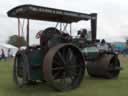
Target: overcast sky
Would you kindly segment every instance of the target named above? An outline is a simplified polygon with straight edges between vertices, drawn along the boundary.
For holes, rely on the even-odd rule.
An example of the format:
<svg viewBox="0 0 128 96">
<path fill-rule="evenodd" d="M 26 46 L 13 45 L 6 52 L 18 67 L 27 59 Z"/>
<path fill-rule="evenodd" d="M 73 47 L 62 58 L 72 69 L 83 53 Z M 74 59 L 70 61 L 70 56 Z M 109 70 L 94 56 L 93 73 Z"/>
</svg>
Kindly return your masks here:
<svg viewBox="0 0 128 96">
<path fill-rule="evenodd" d="M 74 11 L 76 11 L 86 13 L 94 13 L 94 12 L 98 13 L 97 38 L 104 38 L 108 41 L 113 41 L 111 42 L 120 41 L 125 41 L 125 38 L 128 37 L 128 1 L 126 0 L 1 0 L 0 3 L 0 42 L 6 42 L 9 36 L 17 33 L 17 21 L 18 20 L 7 17 L 6 12 L 10 9 L 16 6 L 23 4 L 32 4 L 49 7 L 63 9 Z M 39 31 L 37 30 L 41 30 L 49 26 L 53 26 L 56 24 L 52 23 L 46 23 L 46 25 L 44 26 L 45 23 L 44 23 L 40 21 L 31 21 L 31 32 L 32 30 L 31 39 L 31 43 L 36 43 L 37 41 L 34 36 Z M 77 24 L 77 28 L 83 28 L 86 26 L 83 26 L 83 22 L 78 24 Z M 74 33 L 76 29 L 76 27 L 73 27 Z M 74 26 L 76 26 L 75 23 Z"/>
</svg>

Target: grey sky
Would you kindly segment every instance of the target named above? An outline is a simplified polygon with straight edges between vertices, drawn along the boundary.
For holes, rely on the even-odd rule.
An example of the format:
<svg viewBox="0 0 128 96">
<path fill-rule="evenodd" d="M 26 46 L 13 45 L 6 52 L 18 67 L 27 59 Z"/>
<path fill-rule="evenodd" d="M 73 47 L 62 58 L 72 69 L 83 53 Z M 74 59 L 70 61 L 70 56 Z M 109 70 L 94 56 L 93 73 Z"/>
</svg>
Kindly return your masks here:
<svg viewBox="0 0 128 96">
<path fill-rule="evenodd" d="M 9 18 L 6 16 L 6 12 L 10 9 L 18 5 L 25 4 L 32 4 L 50 7 L 55 8 L 64 9 L 81 12 L 87 13 L 91 13 L 96 12 L 98 13 L 98 30 L 97 28 L 98 36 L 96 37 L 103 39 L 101 38 L 105 38 L 108 41 L 125 41 L 125 39 L 124 38 L 128 36 L 128 24 L 127 20 L 128 14 L 128 9 L 127 4 L 128 6 L 128 1 L 126 0 L 5 0 L 1 0 L 0 3 L 0 33 L 1 35 L 0 42 L 6 42 L 6 41 L 10 35 L 15 34 L 16 34 L 17 30 L 17 20 L 15 19 Z M 31 43 L 35 43 L 38 41 L 34 39 L 34 35 L 38 32 L 37 31 L 52 25 L 54 23 L 47 23 L 45 27 L 44 24 L 45 23 L 38 21 L 31 21 L 31 25 L 32 29 L 31 30 L 33 31 L 31 35 Z M 82 23 L 78 23 L 80 24 L 74 25 L 74 30 L 77 30 L 75 29 L 76 27 L 79 28 L 84 27 Z"/>
</svg>

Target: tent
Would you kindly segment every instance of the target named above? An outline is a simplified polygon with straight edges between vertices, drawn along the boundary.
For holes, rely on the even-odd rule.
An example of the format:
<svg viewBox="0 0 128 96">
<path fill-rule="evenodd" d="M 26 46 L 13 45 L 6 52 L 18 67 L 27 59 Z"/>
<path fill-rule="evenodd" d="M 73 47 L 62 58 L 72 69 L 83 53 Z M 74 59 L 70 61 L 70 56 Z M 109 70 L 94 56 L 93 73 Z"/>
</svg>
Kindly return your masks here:
<svg viewBox="0 0 128 96">
<path fill-rule="evenodd" d="M 4 43 L 0 43 L 0 56 L 1 54 L 1 50 L 3 49 L 6 57 L 8 57 L 8 51 L 10 48 L 10 55 L 15 56 L 15 55 L 18 50 L 18 48 L 12 45 Z"/>
</svg>

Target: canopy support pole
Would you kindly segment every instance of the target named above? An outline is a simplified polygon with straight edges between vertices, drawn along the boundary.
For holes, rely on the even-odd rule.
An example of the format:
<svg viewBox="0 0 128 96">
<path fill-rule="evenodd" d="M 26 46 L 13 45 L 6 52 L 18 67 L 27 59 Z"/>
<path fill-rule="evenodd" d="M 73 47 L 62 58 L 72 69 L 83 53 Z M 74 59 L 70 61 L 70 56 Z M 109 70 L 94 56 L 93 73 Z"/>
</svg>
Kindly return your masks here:
<svg viewBox="0 0 128 96">
<path fill-rule="evenodd" d="M 24 37 L 24 23 L 25 19 L 23 19 L 23 23 L 21 27 L 22 27 L 21 31 L 22 29 L 21 33 L 22 31 L 21 36 Z"/>
<path fill-rule="evenodd" d="M 29 19 L 27 19 L 27 32 L 26 36 L 27 44 L 27 49 L 29 46 Z"/>
<path fill-rule="evenodd" d="M 18 18 L 18 48 L 19 50 L 21 45 L 20 42 L 21 44 L 20 39 L 20 18 Z"/>
<path fill-rule="evenodd" d="M 70 35 L 72 35 L 72 24 L 70 22 Z"/>
</svg>

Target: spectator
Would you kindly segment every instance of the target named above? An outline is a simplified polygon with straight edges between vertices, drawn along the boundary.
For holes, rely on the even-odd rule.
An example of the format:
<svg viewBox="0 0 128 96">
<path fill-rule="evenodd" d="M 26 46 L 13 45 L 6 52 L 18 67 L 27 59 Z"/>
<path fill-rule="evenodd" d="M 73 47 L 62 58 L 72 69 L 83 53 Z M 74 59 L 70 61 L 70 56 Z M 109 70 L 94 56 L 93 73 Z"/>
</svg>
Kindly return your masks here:
<svg viewBox="0 0 128 96">
<path fill-rule="evenodd" d="M 1 49 L 1 59 L 2 59 L 6 60 L 5 53 L 3 49 Z"/>
<path fill-rule="evenodd" d="M 12 57 L 11 50 L 9 47 L 8 52 L 8 58 Z"/>
</svg>

